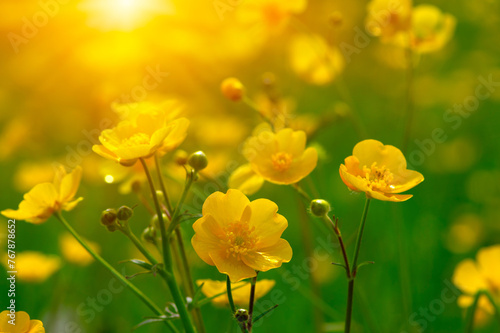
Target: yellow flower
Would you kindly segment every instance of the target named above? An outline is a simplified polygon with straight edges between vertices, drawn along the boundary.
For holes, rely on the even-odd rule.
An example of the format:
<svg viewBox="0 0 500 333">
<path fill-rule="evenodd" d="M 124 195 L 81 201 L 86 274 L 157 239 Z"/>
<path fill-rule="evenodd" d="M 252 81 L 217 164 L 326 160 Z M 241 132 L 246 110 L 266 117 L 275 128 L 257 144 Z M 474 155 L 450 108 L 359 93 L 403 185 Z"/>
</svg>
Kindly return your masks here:
<svg viewBox="0 0 500 333">
<path fill-rule="evenodd" d="M 245 88 L 241 82 L 241 81 L 233 77 L 229 77 L 231 78 L 226 78 L 221 84 L 221 91 L 224 96 L 230 100 L 234 101 L 238 101 L 242 99 L 245 93 Z"/>
<path fill-rule="evenodd" d="M 70 234 L 66 233 L 60 237 L 59 242 L 60 248 L 64 258 L 69 262 L 77 265 L 84 266 L 89 265 L 93 260 L 93 258 L 83 246 Z M 99 247 L 95 242 L 85 241 L 95 252 L 99 252 Z"/>
<path fill-rule="evenodd" d="M 415 7 L 412 13 L 411 36 L 411 48 L 418 53 L 427 53 L 436 51 L 442 48 L 452 37 L 456 24 L 456 20 L 452 15 L 442 13 L 441 10 L 434 6 L 430 5 L 420 5 Z"/>
<path fill-rule="evenodd" d="M 460 262 L 455 269 L 453 276 L 453 282 L 464 294 L 458 297 L 458 305 L 463 308 L 471 307 L 475 294 L 481 290 L 489 291 L 497 304 L 500 304 L 500 245 L 489 246 L 478 251 L 476 262 L 471 259 L 466 259 Z M 493 315 L 495 310 L 493 306 L 489 301 L 486 296 L 482 295 L 478 304 L 480 324 L 485 322 L 489 316 Z"/>
<path fill-rule="evenodd" d="M 372 35 L 380 37 L 383 42 L 392 41 L 400 32 L 409 30 L 411 22 L 412 0 L 373 0 L 367 5 L 368 14 L 366 20 L 366 25 L 367 29 Z"/>
<path fill-rule="evenodd" d="M 212 299 L 212 303 L 217 306 L 223 306 L 229 304 L 227 293 L 226 281 L 220 281 L 205 279 L 195 281 L 199 287 L 203 284 L 201 291 L 207 297 L 212 297 L 223 292 L 224 294 Z M 248 305 L 251 286 L 248 281 L 241 281 L 231 284 L 232 294 L 233 300 L 236 305 Z M 275 280 L 264 279 L 257 281 L 255 291 L 255 301 L 268 293 L 275 285 Z"/>
<path fill-rule="evenodd" d="M 18 210 L 7 209 L 0 212 L 6 217 L 38 224 L 45 222 L 53 213 L 63 210 L 68 211 L 73 209 L 83 198 L 73 200 L 80 182 L 82 170 L 78 165 L 71 173 L 67 174 L 63 166 L 60 166 L 52 183 L 42 183 L 37 185 L 24 195 L 24 199 L 19 205 Z"/>
<path fill-rule="evenodd" d="M 140 112 L 129 119 L 120 122 L 116 127 L 102 131 L 99 140 L 102 145 L 93 145 L 94 152 L 106 158 L 116 161 L 125 166 L 131 166 L 140 158 L 146 158 L 151 156 L 157 151 L 164 153 L 172 150 L 176 148 L 182 143 L 186 136 L 189 122 L 186 118 L 182 118 L 171 120 L 167 111 L 163 109 L 159 110 L 153 108 L 145 107 Z"/>
<path fill-rule="evenodd" d="M 251 202 L 240 190 L 228 190 L 226 194 L 219 192 L 215 192 L 207 198 L 203 205 L 202 211 L 203 217 L 197 220 L 193 226 L 195 233 L 192 239 L 192 244 L 199 257 L 209 265 L 215 265 L 220 272 L 228 275 L 233 282 L 256 276 L 256 271 L 265 271 L 282 266 L 282 262 L 290 262 L 292 255 L 292 250 L 288 242 L 280 237 L 288 224 L 287 220 L 281 215 L 277 214 L 278 206 L 268 199 L 258 199 Z"/>
<path fill-rule="evenodd" d="M 36 283 L 42 282 L 48 279 L 55 272 L 60 269 L 61 263 L 60 258 L 54 255 L 46 255 L 40 252 L 32 251 L 24 251 L 16 254 L 15 263 L 16 261 L 17 278 L 22 281 Z M 4 265 L 7 265 L 7 256 L 4 261 Z"/>
<path fill-rule="evenodd" d="M 354 147 L 353 154 L 345 159 L 345 165 L 341 164 L 339 171 L 343 182 L 353 191 L 365 192 L 367 197 L 385 201 L 391 201 L 396 202 L 408 200 L 413 195 L 401 194 L 397 194 L 408 190 L 421 183 L 424 179 L 423 175 L 416 171 L 408 170 L 405 158 L 401 151 L 396 147 L 389 145 L 384 145 L 380 142 L 375 140 L 365 140 L 360 142 Z"/>
<path fill-rule="evenodd" d="M 322 37 L 317 35 L 300 34 L 294 37 L 291 42 L 289 50 L 289 56 L 291 67 L 296 74 L 308 83 L 319 85 L 324 85 L 334 80 L 342 71 L 345 66 L 345 60 L 339 49 L 330 47 Z"/>
<path fill-rule="evenodd" d="M 295 131 L 287 128 L 275 133 L 265 130 L 247 140 L 244 146 L 243 153 L 246 158 L 250 163 L 239 168 L 232 174 L 229 180 L 229 186 L 233 188 L 237 188 L 249 194 L 253 193 L 259 189 L 264 180 L 277 184 L 287 185 L 296 183 L 313 171 L 317 163 L 317 151 L 313 148 L 305 148 L 306 142 L 306 134 L 302 131 Z"/>
<path fill-rule="evenodd" d="M 42 322 L 38 320 L 30 320 L 30 316 L 24 311 L 15 312 L 15 326 L 8 322 L 13 320 L 12 314 L 9 313 L 11 312 L 7 310 L 0 313 L 0 333 L 45 333 L 45 329 Z"/>
</svg>

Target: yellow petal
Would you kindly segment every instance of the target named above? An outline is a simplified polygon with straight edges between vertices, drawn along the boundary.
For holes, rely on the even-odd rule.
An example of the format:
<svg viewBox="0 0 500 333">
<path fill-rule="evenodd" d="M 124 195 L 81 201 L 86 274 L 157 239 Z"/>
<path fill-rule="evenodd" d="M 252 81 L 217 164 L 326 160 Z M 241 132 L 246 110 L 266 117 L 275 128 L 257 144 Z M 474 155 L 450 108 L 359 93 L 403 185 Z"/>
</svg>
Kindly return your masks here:
<svg viewBox="0 0 500 333">
<path fill-rule="evenodd" d="M 264 178 L 263 178 L 254 172 L 250 164 L 245 164 L 236 169 L 231 175 L 228 181 L 228 185 L 230 188 L 237 189 L 241 191 L 246 195 L 250 195 L 256 193 L 262 186 L 264 182 Z"/>
<path fill-rule="evenodd" d="M 368 190 L 366 193 L 367 197 L 372 198 L 383 201 L 400 202 L 405 201 L 411 198 L 414 195 L 404 194 L 399 194 L 383 193 L 381 192 Z"/>
<path fill-rule="evenodd" d="M 19 205 L 18 210 L 9 209 L 2 211 L 2 214 L 7 217 L 25 221 L 37 224 L 42 223 L 50 217 L 54 210 L 58 196 L 57 192 L 52 183 L 43 183 L 37 185 L 27 193 L 24 196 L 24 200 Z"/>
<path fill-rule="evenodd" d="M 247 278 L 250 278 L 256 276 L 256 271 L 248 266 L 242 261 L 231 255 L 227 256 L 225 250 L 209 253 L 215 265 L 220 272 L 229 276 L 231 282 L 237 282 Z"/>
<path fill-rule="evenodd" d="M 59 202 L 64 203 L 70 200 L 72 200 L 76 193 L 80 183 L 82 172 L 82 168 L 78 165 L 72 172 L 62 177 L 60 186 L 59 191 Z"/>
<path fill-rule="evenodd" d="M 390 145 L 385 145 L 379 141 L 370 139 L 359 142 L 353 149 L 353 155 L 357 157 L 361 166 L 366 166 L 370 167 L 375 161 L 379 167 L 385 166 L 394 174 L 399 174 L 405 171 L 407 166 L 405 157 L 399 149 Z"/>
<path fill-rule="evenodd" d="M 487 287 L 486 283 L 473 260 L 469 259 L 465 259 L 459 263 L 455 269 L 452 280 L 455 285 L 464 292 L 472 296 L 480 290 L 488 288 Z"/>
<path fill-rule="evenodd" d="M 42 322 L 38 320 L 31 320 L 29 330 L 28 329 L 27 333 L 45 333 L 45 329 Z"/>
<path fill-rule="evenodd" d="M 245 208 L 250 202 L 249 200 L 241 191 L 233 189 L 229 189 L 226 194 L 220 192 L 216 192 L 210 195 L 205 201 L 202 208 L 202 212 L 203 216 L 210 215 L 215 219 L 220 226 L 224 226 L 239 220 L 241 217 Z"/>
<path fill-rule="evenodd" d="M 283 262 L 289 262 L 292 257 L 292 250 L 288 242 L 283 239 L 279 239 L 277 243 L 267 247 L 258 249 L 256 252 L 243 256 L 242 258 L 245 264 L 258 271 L 266 271 L 271 269 L 276 268 L 281 266 Z"/>
<path fill-rule="evenodd" d="M 500 245 L 495 245 L 489 247 L 483 248 L 478 252 L 477 257 L 478 268 L 481 273 L 491 286 L 497 288 L 497 290 L 500 290 Z"/>
<path fill-rule="evenodd" d="M 259 241 L 255 245 L 256 248 L 261 248 L 274 245 L 278 242 L 283 232 L 287 228 L 288 223 L 285 217 L 277 213 L 279 207 L 273 202 L 266 199 L 257 199 L 250 203 L 246 211 L 248 215 L 246 218 L 244 213 L 242 219 L 243 220 L 247 220 L 251 228 L 255 227 L 253 233 L 259 237 Z"/>
<path fill-rule="evenodd" d="M 213 252 L 219 251 L 221 247 L 220 244 L 220 239 L 213 233 L 220 230 L 220 227 L 211 215 L 207 215 L 197 220 L 193 225 L 193 229 L 195 230 L 195 234 L 191 240 L 192 245 L 195 251 L 201 259 L 210 265 L 215 265 L 210 256 L 210 253 Z"/>
<path fill-rule="evenodd" d="M 169 130 L 160 148 L 161 152 L 167 152 L 171 151 L 175 149 L 183 142 L 187 135 L 187 131 L 190 124 L 189 120 L 185 118 L 180 118 L 175 120 L 169 124 Z"/>
</svg>

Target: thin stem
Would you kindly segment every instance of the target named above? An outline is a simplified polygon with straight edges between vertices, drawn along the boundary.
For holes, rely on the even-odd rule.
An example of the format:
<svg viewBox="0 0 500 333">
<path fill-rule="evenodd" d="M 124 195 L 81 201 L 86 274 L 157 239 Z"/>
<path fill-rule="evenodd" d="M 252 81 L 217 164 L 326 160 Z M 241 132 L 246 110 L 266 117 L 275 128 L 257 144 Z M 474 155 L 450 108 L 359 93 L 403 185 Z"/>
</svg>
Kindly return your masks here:
<svg viewBox="0 0 500 333">
<path fill-rule="evenodd" d="M 258 273 L 257 271 L 257 275 L 251 279 L 251 288 L 250 292 L 249 309 L 249 316 L 247 325 L 248 329 L 248 332 L 251 333 L 252 331 L 253 318 L 253 314 L 255 299 L 255 293 L 257 278 Z"/>
<path fill-rule="evenodd" d="M 408 42 L 408 46 L 405 51 L 407 64 L 407 80 L 406 103 L 406 125 L 403 139 L 402 148 L 402 152 L 405 153 L 408 147 L 409 141 L 411 137 L 412 128 L 413 124 L 414 113 L 413 96 L 413 83 L 414 71 L 412 58 L 413 54 L 411 49 L 410 40 Z"/>
<path fill-rule="evenodd" d="M 179 226 L 175 230 L 176 237 L 179 249 L 180 255 L 181 264 L 184 271 L 185 281 L 188 297 L 194 297 L 195 292 L 194 285 L 194 280 L 192 276 L 185 248 L 181 230 Z M 195 322 L 198 329 L 201 333 L 205 333 L 205 328 L 204 326 L 200 308 L 195 306 L 192 311 Z"/>
<path fill-rule="evenodd" d="M 355 246 L 354 254 L 354 258 L 352 262 L 352 266 L 351 277 L 354 278 L 356 274 L 357 268 L 357 262 L 359 254 L 360 248 L 361 243 L 364 229 L 368 211 L 370 203 L 370 198 L 367 197 L 366 200 L 364 209 L 359 229 Z"/>
<path fill-rule="evenodd" d="M 229 276 L 227 276 L 226 282 L 227 294 L 229 302 L 229 303 L 233 316 L 236 311 L 236 309 L 232 295 L 231 284 Z"/>
<path fill-rule="evenodd" d="M 498 306 L 490 292 L 486 290 L 484 293 L 488 298 L 491 304 L 494 308 L 495 312 L 495 315 L 499 325 L 500 325 L 500 310 L 499 306 Z"/>
<path fill-rule="evenodd" d="M 352 264 L 350 273 L 350 277 L 348 285 L 348 294 L 346 314 L 345 325 L 345 333 L 350 333 L 352 314 L 353 303 L 354 287 L 354 280 L 356 276 L 357 272 L 357 262 L 364 229 L 366 221 L 368 211 L 370 203 L 370 200 L 367 196 L 360 224 L 357 236 Z"/>
<path fill-rule="evenodd" d="M 145 294 L 129 281 L 122 275 L 103 258 L 92 249 L 79 235 L 64 218 L 60 212 L 57 212 L 53 214 L 73 236 L 93 257 L 112 273 L 113 276 L 115 277 L 127 287 L 147 306 L 157 315 L 160 316 L 164 315 L 164 312 L 155 304 Z M 174 325 L 170 321 L 165 321 L 165 324 L 174 332 L 178 332 Z"/>
<path fill-rule="evenodd" d="M 351 273 L 350 266 L 349 262 L 345 245 L 342 237 L 341 232 L 336 223 L 333 222 L 331 218 L 327 215 L 326 215 L 322 218 L 326 221 L 324 222 L 330 223 L 335 234 L 338 240 L 341 250 L 343 258 L 347 276 L 348 280 L 352 279 L 351 278 Z"/>
<path fill-rule="evenodd" d="M 155 165 L 160 185 L 161 191 L 162 191 L 166 206 L 168 213 L 169 216 L 171 211 L 172 213 L 172 208 L 165 185 L 164 184 L 163 177 L 160 166 L 159 159 L 157 154 L 154 155 Z"/>
<path fill-rule="evenodd" d="M 465 332 L 467 333 L 471 333 L 473 332 L 475 315 L 476 310 L 480 297 L 483 293 L 483 291 L 478 291 L 480 292 L 477 292 L 474 298 L 473 304 L 472 304 L 467 313 L 466 322 L 466 328 Z"/>
<path fill-rule="evenodd" d="M 195 331 L 185 304 L 185 300 L 181 294 L 173 273 L 173 268 L 168 239 L 163 218 L 162 213 L 156 193 L 151 175 L 149 171 L 146 163 L 142 157 L 140 160 L 142 164 L 149 183 L 153 199 L 159 220 L 162 242 L 162 250 L 165 268 L 168 274 L 167 277 L 167 283 L 173 298 L 177 306 L 178 311 L 185 330 L 189 333 L 194 333 Z M 174 222 L 172 219 L 171 226 Z"/>
<path fill-rule="evenodd" d="M 177 226 L 179 222 L 178 220 L 179 218 L 181 209 L 193 182 L 194 182 L 194 178 L 196 177 L 196 173 L 193 169 L 187 173 L 187 176 L 185 186 L 182 194 L 181 197 L 176 206 L 171 219 L 171 222 L 166 233 L 169 237 L 171 234 Z"/>
</svg>

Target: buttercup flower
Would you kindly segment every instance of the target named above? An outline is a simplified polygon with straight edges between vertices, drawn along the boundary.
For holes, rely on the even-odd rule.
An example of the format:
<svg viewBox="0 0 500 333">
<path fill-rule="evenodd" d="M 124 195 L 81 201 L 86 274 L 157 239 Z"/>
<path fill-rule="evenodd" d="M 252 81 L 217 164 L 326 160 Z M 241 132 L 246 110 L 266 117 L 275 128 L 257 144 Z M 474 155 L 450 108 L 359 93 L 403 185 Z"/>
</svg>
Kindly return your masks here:
<svg viewBox="0 0 500 333">
<path fill-rule="evenodd" d="M 317 151 L 313 148 L 305 148 L 306 142 L 306 134 L 302 131 L 295 131 L 287 128 L 275 133 L 268 131 L 263 131 L 247 140 L 244 146 L 243 153 L 246 158 L 250 163 L 242 166 L 233 173 L 229 180 L 229 187 L 235 187 L 250 194 L 259 189 L 264 180 L 277 184 L 282 184 L 286 185 L 296 183 L 308 175 L 316 167 L 317 161 Z"/>
<path fill-rule="evenodd" d="M 59 257 L 54 255 L 46 255 L 40 252 L 34 251 L 24 251 L 16 254 L 16 260 L 17 278 L 22 281 L 33 283 L 38 283 L 43 282 L 61 268 L 61 261 Z M 7 266 L 7 256 L 3 261 Z"/>
<path fill-rule="evenodd" d="M 343 181 L 352 191 L 365 192 L 367 197 L 385 201 L 391 201 L 396 202 L 408 200 L 413 195 L 403 194 L 397 194 L 408 190 L 421 183 L 424 179 L 423 175 L 416 171 L 408 170 L 405 158 L 401 151 L 397 148 L 390 145 L 384 145 L 380 142 L 375 140 L 365 140 L 358 143 L 353 150 L 353 155 L 345 158 L 345 164 L 341 164 L 339 171 Z"/>
<path fill-rule="evenodd" d="M 212 297 L 223 292 L 224 294 L 212 299 L 212 303 L 217 306 L 223 306 L 229 304 L 229 303 L 226 291 L 226 281 L 220 281 L 206 279 L 202 280 L 197 280 L 197 285 L 200 286 L 203 284 L 201 291 L 207 297 Z M 248 304 L 251 286 L 248 281 L 241 281 L 231 284 L 233 301 L 237 305 L 244 305 Z M 273 288 L 275 284 L 274 280 L 263 279 L 256 282 L 255 297 L 255 301 L 268 293 Z"/>
<path fill-rule="evenodd" d="M 204 202 L 202 210 L 203 217 L 197 220 L 193 225 L 195 233 L 192 239 L 192 244 L 199 257 L 209 265 L 215 265 L 220 272 L 228 275 L 233 283 L 248 278 L 256 276 L 256 271 L 265 271 L 282 266 L 282 262 L 290 262 L 292 255 L 292 250 L 288 242 L 280 237 L 288 224 L 287 220 L 281 215 L 277 214 L 278 206 L 268 199 L 258 199 L 251 202 L 240 190 L 228 190 L 226 194 L 219 192 L 212 193 Z"/>
<path fill-rule="evenodd" d="M 85 266 L 91 263 L 94 259 L 88 252 L 73 236 L 68 233 L 61 235 L 59 242 L 60 248 L 62 254 L 67 261 L 80 266 Z M 96 243 L 86 240 L 86 243 L 97 252 L 99 252 L 99 247 Z"/>
<path fill-rule="evenodd" d="M 7 310 L 0 313 L 0 333 L 45 333 L 45 329 L 42 322 L 38 320 L 30 320 L 30 316 L 24 311 L 19 311 L 15 313 L 15 326 L 9 323 L 12 319 L 10 316 L 10 311 Z"/>
<path fill-rule="evenodd" d="M 80 183 L 82 169 L 78 165 L 71 173 L 67 174 L 63 166 L 60 166 L 56 173 L 55 180 L 51 183 L 42 183 L 37 185 L 24 195 L 24 199 L 19 205 L 18 210 L 7 209 L 0 212 L 6 217 L 38 224 L 45 222 L 53 213 L 63 210 L 68 211 L 72 210 L 83 198 L 73 200 Z"/>
<path fill-rule="evenodd" d="M 163 109 L 159 110 L 147 107 L 137 114 L 134 114 L 132 118 L 120 122 L 115 128 L 103 130 L 99 138 L 101 145 L 93 145 L 94 152 L 106 158 L 116 161 L 125 166 L 131 166 L 140 158 L 146 158 L 151 156 L 157 151 L 164 153 L 172 150 L 176 148 L 182 143 L 186 136 L 189 122 L 186 118 L 182 118 L 171 120 L 167 111 Z"/>
<path fill-rule="evenodd" d="M 311 36 L 306 34 L 301 34 L 294 37 L 291 42 L 289 49 L 289 56 L 291 67 L 296 74 L 304 80 L 312 84 L 321 85 L 327 84 L 336 78 L 342 71 L 345 65 L 344 57 L 340 52 L 338 48 L 331 48 L 321 36 L 315 35 Z"/>
<path fill-rule="evenodd" d="M 371 34 L 375 36 L 379 36 L 383 42 L 392 41 L 400 32 L 409 30 L 411 24 L 412 0 L 373 0 L 367 5 L 368 14 L 366 20 L 366 27 Z"/>
<path fill-rule="evenodd" d="M 453 282 L 464 294 L 458 297 L 458 305 L 463 308 L 467 308 L 471 306 L 473 302 L 475 294 L 482 290 L 489 291 L 497 304 L 500 304 L 500 245 L 495 245 L 489 247 L 483 248 L 477 253 L 476 261 L 470 259 L 466 259 L 460 262 L 455 269 L 453 276 Z M 478 303 L 478 310 L 475 314 L 479 324 L 485 323 L 494 313 L 495 309 L 486 296 L 482 295 Z"/>
<path fill-rule="evenodd" d="M 411 48 L 418 53 L 427 53 L 436 51 L 442 48 L 452 37 L 456 24 L 456 20 L 452 15 L 442 13 L 440 9 L 431 5 L 420 5 L 415 7 L 412 13 L 411 36 Z"/>
</svg>

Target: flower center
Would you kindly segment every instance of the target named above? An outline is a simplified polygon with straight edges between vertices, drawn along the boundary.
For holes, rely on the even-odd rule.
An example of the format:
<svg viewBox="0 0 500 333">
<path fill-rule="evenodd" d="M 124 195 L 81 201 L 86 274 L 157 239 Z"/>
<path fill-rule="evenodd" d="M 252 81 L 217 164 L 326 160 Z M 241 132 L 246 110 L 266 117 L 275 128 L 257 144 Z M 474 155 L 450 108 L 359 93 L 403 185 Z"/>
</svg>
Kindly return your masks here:
<svg viewBox="0 0 500 333">
<path fill-rule="evenodd" d="M 269 4 L 263 8 L 263 15 L 265 19 L 269 26 L 278 26 L 285 17 L 286 15 L 282 9 L 278 6 L 274 4 Z"/>
<path fill-rule="evenodd" d="M 150 141 L 150 136 L 144 133 L 136 133 L 129 137 L 122 140 L 121 144 L 126 147 L 132 147 L 140 145 L 149 145 Z"/>
<path fill-rule="evenodd" d="M 273 155 L 272 156 L 272 164 L 274 169 L 280 172 L 283 172 L 289 169 L 292 162 L 292 155 L 284 152 L 280 152 Z"/>
<path fill-rule="evenodd" d="M 240 221 L 237 221 L 232 223 L 223 230 L 225 234 L 222 238 L 222 242 L 226 248 L 226 257 L 232 256 L 240 259 L 241 255 L 244 255 L 251 251 L 259 238 L 252 236 L 252 233 L 255 229 L 255 227 L 249 227 L 248 223 Z"/>
<path fill-rule="evenodd" d="M 390 185 L 394 177 L 388 168 L 384 166 L 378 167 L 375 161 L 369 169 L 367 166 L 363 166 L 362 174 L 364 174 L 364 177 L 362 177 L 366 182 L 369 188 L 376 191 L 380 191 L 384 192 L 393 185 Z"/>
</svg>

